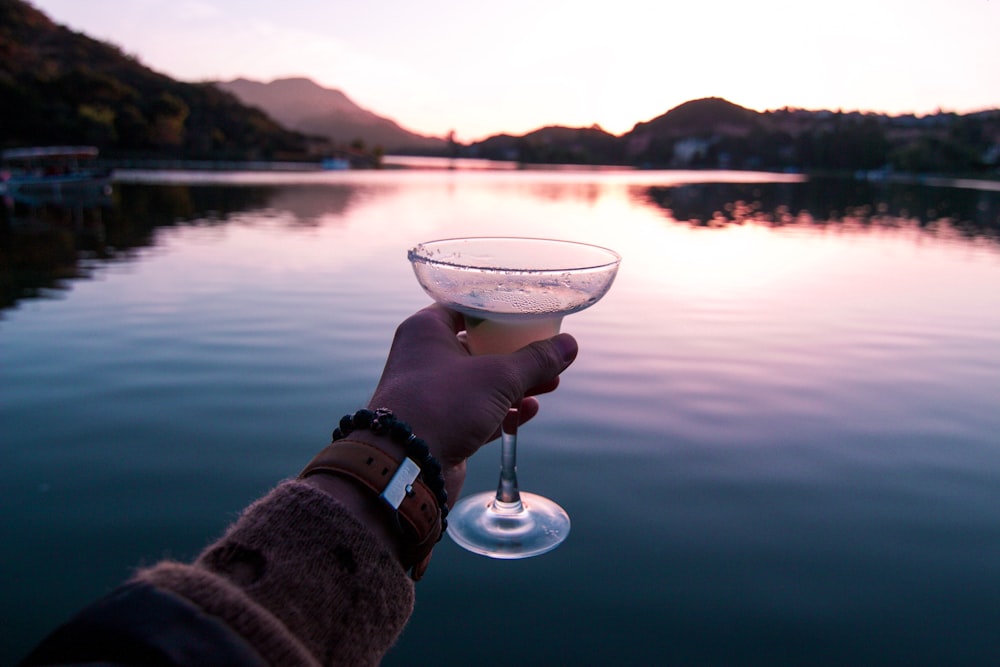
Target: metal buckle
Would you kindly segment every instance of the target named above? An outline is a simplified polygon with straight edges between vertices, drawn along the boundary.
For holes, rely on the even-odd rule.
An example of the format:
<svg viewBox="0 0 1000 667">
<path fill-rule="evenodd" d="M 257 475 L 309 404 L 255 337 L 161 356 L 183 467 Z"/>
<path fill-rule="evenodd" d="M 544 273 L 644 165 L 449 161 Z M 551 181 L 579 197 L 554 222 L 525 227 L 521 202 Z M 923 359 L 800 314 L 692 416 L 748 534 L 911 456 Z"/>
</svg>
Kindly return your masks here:
<svg viewBox="0 0 1000 667">
<path fill-rule="evenodd" d="M 418 464 L 408 457 L 404 457 L 395 473 L 379 496 L 383 500 L 392 508 L 397 510 L 405 498 L 413 493 L 412 486 L 420 474 L 421 470 Z"/>
</svg>

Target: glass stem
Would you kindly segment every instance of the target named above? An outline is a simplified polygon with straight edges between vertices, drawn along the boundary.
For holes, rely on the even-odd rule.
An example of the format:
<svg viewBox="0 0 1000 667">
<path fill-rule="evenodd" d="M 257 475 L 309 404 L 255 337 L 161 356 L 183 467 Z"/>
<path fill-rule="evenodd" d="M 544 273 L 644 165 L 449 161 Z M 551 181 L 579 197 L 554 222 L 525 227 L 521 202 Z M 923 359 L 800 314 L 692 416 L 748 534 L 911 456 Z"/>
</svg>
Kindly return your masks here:
<svg viewBox="0 0 1000 667">
<path fill-rule="evenodd" d="M 501 464 L 500 475 L 495 504 L 496 508 L 505 511 L 521 511 L 523 507 L 521 502 L 516 474 L 516 455 L 517 435 L 519 416 L 519 402 L 510 409 L 501 426 Z"/>
</svg>

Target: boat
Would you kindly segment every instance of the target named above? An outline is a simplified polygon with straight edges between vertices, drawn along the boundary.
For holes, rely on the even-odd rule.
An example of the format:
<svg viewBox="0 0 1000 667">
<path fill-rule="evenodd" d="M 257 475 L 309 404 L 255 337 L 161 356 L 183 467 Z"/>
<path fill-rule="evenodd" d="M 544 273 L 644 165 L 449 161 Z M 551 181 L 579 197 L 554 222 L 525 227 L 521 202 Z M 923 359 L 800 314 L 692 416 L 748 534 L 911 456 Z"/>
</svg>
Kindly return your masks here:
<svg viewBox="0 0 1000 667">
<path fill-rule="evenodd" d="M 9 196 L 15 199 L 58 202 L 64 199 L 75 199 L 109 195 L 111 190 L 111 169 L 89 165 L 98 155 L 98 149 L 90 146 L 47 146 L 10 149 L 0 152 L 0 195 Z"/>
<path fill-rule="evenodd" d="M 349 159 L 342 157 L 326 157 L 321 160 L 321 168 L 324 170 L 334 171 L 347 170 L 351 169 L 351 163 Z"/>
</svg>

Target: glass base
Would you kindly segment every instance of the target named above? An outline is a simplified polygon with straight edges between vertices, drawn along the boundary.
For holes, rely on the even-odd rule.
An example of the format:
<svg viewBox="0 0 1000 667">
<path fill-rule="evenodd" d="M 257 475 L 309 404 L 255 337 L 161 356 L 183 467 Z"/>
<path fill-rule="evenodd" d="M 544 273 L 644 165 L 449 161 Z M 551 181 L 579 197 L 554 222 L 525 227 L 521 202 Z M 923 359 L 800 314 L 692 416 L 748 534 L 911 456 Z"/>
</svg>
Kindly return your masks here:
<svg viewBox="0 0 1000 667">
<path fill-rule="evenodd" d="M 450 512 L 448 518 L 448 536 L 461 547 L 478 554 L 497 559 L 521 559 L 543 554 L 554 549 L 564 541 L 569 534 L 570 522 L 568 514 L 556 503 L 546 498 L 530 493 L 520 492 L 521 503 L 507 503 L 497 502 L 495 491 L 474 494 L 459 501 Z"/>
</svg>

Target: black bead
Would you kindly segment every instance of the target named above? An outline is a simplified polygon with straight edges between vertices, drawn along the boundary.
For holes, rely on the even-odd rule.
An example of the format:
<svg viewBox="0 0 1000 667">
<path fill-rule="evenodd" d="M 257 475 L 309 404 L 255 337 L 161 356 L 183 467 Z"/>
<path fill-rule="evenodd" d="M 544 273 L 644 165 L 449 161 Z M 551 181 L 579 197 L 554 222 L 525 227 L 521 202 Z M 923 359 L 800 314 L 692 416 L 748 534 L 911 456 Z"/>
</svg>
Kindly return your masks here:
<svg viewBox="0 0 1000 667">
<path fill-rule="evenodd" d="M 339 423 L 339 427 L 343 435 L 346 435 L 350 433 L 355 429 L 352 415 L 346 415 L 342 417 Z"/>
<path fill-rule="evenodd" d="M 344 438 L 344 434 L 338 426 L 333 432 L 331 438 L 332 441 L 336 441 Z"/>
<path fill-rule="evenodd" d="M 415 438 L 408 443 L 408 455 L 416 460 L 423 468 L 423 463 L 427 460 L 430 455 L 429 448 L 426 442 L 420 438 Z"/>
<path fill-rule="evenodd" d="M 365 409 L 363 409 L 356 412 L 353 417 L 353 422 L 356 428 L 368 428 L 372 423 L 375 416 L 373 412 Z"/>
<path fill-rule="evenodd" d="M 432 456 L 428 456 L 422 466 L 422 470 L 430 477 L 435 477 L 440 476 L 443 470 L 439 461 Z"/>
<path fill-rule="evenodd" d="M 450 511 L 450 510 L 447 504 L 442 503 L 441 506 L 441 512 L 442 520 L 446 519 Z"/>
<path fill-rule="evenodd" d="M 389 430 L 389 434 L 392 440 L 398 443 L 404 443 L 408 441 L 412 434 L 412 428 L 405 422 L 395 420 Z"/>
</svg>

